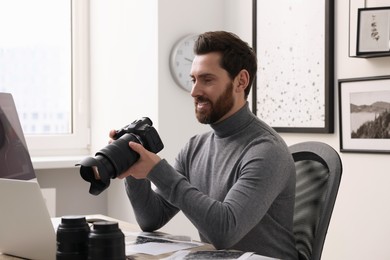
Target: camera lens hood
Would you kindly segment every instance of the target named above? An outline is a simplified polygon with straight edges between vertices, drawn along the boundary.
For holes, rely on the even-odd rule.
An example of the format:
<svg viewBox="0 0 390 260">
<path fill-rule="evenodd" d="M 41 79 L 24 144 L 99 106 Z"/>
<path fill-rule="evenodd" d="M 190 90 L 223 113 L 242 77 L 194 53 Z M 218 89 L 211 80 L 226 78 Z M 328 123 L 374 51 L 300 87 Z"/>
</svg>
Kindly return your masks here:
<svg viewBox="0 0 390 260">
<path fill-rule="evenodd" d="M 80 174 L 82 178 L 86 181 L 91 183 L 89 190 L 90 194 L 97 195 L 99 194 L 110 185 L 110 178 L 108 173 L 111 171 L 111 167 L 109 163 L 104 163 L 103 157 L 99 155 L 95 157 L 87 157 L 83 159 L 80 163 L 76 164 L 76 166 L 81 166 L 80 170 Z"/>
</svg>

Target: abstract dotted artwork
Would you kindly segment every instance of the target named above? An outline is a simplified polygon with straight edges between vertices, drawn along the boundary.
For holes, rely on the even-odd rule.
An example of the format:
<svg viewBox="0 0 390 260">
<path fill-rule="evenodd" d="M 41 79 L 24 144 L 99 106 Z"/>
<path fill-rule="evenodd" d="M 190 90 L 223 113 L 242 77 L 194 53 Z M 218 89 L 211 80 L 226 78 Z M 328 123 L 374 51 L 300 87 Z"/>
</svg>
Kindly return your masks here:
<svg viewBox="0 0 390 260">
<path fill-rule="evenodd" d="M 295 132 L 299 129 L 307 129 L 302 132 L 317 132 L 328 131 L 328 116 L 327 97 L 326 84 L 327 80 L 334 81 L 326 78 L 327 55 L 325 45 L 326 40 L 325 29 L 326 14 L 325 9 L 325 0 L 276 0 L 274 1 L 257 1 L 256 24 L 256 49 L 258 60 L 258 70 L 255 101 L 257 116 L 273 127 L 288 131 Z"/>
</svg>

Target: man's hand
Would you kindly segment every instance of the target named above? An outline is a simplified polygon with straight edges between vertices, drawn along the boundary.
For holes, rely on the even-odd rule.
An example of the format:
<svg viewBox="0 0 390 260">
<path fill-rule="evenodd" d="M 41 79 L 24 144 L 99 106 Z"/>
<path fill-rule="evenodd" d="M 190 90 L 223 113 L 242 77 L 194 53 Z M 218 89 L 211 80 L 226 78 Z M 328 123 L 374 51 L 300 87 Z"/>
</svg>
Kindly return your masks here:
<svg viewBox="0 0 390 260">
<path fill-rule="evenodd" d="M 134 142 L 129 142 L 129 145 L 132 150 L 140 155 L 140 157 L 137 162 L 133 164 L 130 168 L 118 176 L 119 179 L 122 179 L 126 177 L 131 176 L 137 179 L 145 179 L 154 166 L 161 161 L 161 158 L 157 155 L 145 149 L 141 144 Z"/>
</svg>

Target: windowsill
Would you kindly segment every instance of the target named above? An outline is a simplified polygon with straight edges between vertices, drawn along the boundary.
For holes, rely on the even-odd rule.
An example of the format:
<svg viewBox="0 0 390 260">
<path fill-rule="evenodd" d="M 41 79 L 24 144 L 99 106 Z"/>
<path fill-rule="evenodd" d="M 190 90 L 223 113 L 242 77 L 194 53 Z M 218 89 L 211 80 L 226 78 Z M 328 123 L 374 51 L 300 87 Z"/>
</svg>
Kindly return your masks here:
<svg viewBox="0 0 390 260">
<path fill-rule="evenodd" d="M 62 156 L 32 157 L 32 161 L 33 167 L 35 170 L 44 169 L 53 169 L 72 168 L 76 168 L 75 164 L 79 163 L 84 157 L 85 159 L 85 155 L 83 156 Z"/>
</svg>

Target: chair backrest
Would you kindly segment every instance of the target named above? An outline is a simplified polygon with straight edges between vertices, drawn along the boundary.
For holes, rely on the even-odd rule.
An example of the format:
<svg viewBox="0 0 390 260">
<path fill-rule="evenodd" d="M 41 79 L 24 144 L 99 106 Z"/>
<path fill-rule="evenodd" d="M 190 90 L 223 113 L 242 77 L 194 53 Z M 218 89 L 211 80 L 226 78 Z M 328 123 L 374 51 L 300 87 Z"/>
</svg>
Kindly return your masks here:
<svg viewBox="0 0 390 260">
<path fill-rule="evenodd" d="M 299 259 L 310 260 L 320 260 L 325 239 L 338 191 L 342 172 L 342 163 L 339 154 L 330 146 L 321 142 L 308 141 L 292 145 L 289 148 L 295 162 L 296 170 L 296 192 L 294 218 L 294 233 L 296 241 L 296 247 L 299 253 Z"/>
</svg>

